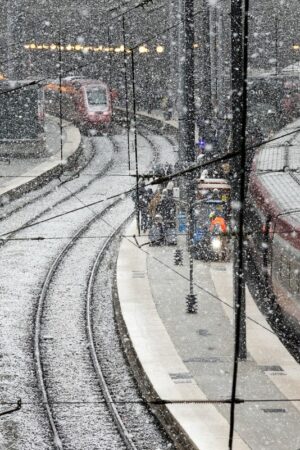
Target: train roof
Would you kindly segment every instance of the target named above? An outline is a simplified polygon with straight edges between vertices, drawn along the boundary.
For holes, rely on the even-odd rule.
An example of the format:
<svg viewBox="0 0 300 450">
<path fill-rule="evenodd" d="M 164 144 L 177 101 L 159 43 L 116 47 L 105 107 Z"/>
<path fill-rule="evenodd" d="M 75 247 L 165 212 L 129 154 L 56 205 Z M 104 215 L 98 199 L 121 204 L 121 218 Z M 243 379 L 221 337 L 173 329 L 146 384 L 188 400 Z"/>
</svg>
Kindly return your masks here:
<svg viewBox="0 0 300 450">
<path fill-rule="evenodd" d="M 253 83 L 254 81 L 261 80 L 274 82 L 289 78 L 298 77 L 300 76 L 300 61 L 298 61 L 283 68 L 277 73 L 274 69 L 272 70 L 266 71 L 258 69 L 250 69 L 248 73 L 248 78 L 250 83 Z"/>
<path fill-rule="evenodd" d="M 282 69 L 281 73 L 288 74 L 297 74 L 299 77 L 300 73 L 300 61 L 296 61 L 298 62 L 292 64 L 288 66 L 283 69 Z"/>
<path fill-rule="evenodd" d="M 84 78 L 86 77 L 78 76 L 71 76 L 62 79 L 62 84 L 66 84 L 67 83 L 76 86 L 98 85 L 100 85 L 106 87 L 107 85 L 104 81 L 96 79 Z M 59 84 L 59 80 L 57 79 L 49 79 L 46 84 Z"/>
<path fill-rule="evenodd" d="M 63 83 L 67 82 L 71 83 L 75 85 L 87 86 L 88 85 L 98 85 L 105 86 L 106 88 L 106 83 L 101 80 L 92 79 L 81 77 L 68 77 L 70 78 L 65 78 L 61 81 L 65 82 Z"/>
<path fill-rule="evenodd" d="M 282 136 L 300 128 L 300 120 L 298 119 L 276 135 L 279 139 L 265 145 L 256 155 L 254 161 L 254 181 L 259 184 L 263 193 L 263 203 L 268 206 L 271 204 L 276 210 L 278 215 L 285 218 L 285 221 L 300 230 L 300 132 L 286 136 Z"/>
</svg>

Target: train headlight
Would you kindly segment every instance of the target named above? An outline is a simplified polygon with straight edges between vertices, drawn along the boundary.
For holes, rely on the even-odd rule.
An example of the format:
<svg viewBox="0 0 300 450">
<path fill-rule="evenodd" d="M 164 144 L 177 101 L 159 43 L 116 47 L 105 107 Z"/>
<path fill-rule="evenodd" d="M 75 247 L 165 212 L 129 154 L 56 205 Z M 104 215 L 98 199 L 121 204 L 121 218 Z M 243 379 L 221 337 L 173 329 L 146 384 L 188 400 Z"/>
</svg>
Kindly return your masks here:
<svg viewBox="0 0 300 450">
<path fill-rule="evenodd" d="M 218 238 L 213 238 L 211 242 L 211 245 L 214 251 L 217 251 L 221 249 L 222 245 L 221 240 Z"/>
</svg>

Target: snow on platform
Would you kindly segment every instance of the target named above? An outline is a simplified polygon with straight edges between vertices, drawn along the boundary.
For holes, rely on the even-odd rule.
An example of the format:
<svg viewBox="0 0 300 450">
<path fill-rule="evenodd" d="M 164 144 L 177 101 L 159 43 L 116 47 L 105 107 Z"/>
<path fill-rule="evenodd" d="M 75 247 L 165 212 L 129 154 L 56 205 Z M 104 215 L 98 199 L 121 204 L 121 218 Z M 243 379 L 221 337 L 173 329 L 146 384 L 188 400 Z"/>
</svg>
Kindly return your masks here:
<svg viewBox="0 0 300 450">
<path fill-rule="evenodd" d="M 195 262 L 194 271 L 195 288 L 198 304 L 198 314 L 186 314 L 185 298 L 189 288 L 189 269 L 184 237 L 179 237 L 178 244 L 184 251 L 184 263 L 182 267 L 174 266 L 174 247 L 144 247 L 140 250 L 132 239 L 122 239 L 117 269 L 117 278 L 120 307 L 130 340 L 136 355 L 150 383 L 160 399 L 171 402 L 165 405 L 167 418 L 171 415 L 174 428 L 182 430 L 194 449 L 226 449 L 228 445 L 230 405 L 226 404 L 175 403 L 184 400 L 188 401 L 205 399 L 218 400 L 229 399 L 231 394 L 234 339 L 232 319 L 232 271 L 231 264 Z M 248 359 L 239 364 L 237 397 L 246 401 L 236 406 L 234 449 L 285 450 L 298 450 L 300 446 L 299 424 L 300 420 L 299 402 L 300 394 L 300 367 L 287 352 L 261 315 L 249 293 L 247 293 L 247 337 Z M 126 236 L 135 234 L 135 228 L 133 224 L 126 232 Z M 147 238 L 137 238 L 142 245 Z"/>
<path fill-rule="evenodd" d="M 0 181 L 0 197 L 10 196 L 15 192 L 24 192 L 32 188 L 44 179 L 49 180 L 54 174 L 59 172 L 64 165 L 68 164 L 70 158 L 74 157 L 80 147 L 81 141 L 81 135 L 79 129 L 63 120 L 64 126 L 64 137 L 62 153 L 63 153 L 63 158 L 62 160 L 60 150 L 56 153 L 48 156 L 47 158 L 11 159 L 9 165 L 6 164 L 2 166 Z M 52 118 L 53 121 L 59 120 L 55 118 Z"/>
<path fill-rule="evenodd" d="M 192 443 L 195 449 L 208 450 L 223 450 L 227 448 L 228 434 L 228 424 L 224 418 L 213 405 L 192 403 L 180 404 L 174 402 L 179 401 L 194 401 L 208 399 L 193 378 L 177 352 L 175 347 L 169 336 L 153 302 L 151 288 L 147 274 L 147 254 L 137 247 L 133 239 L 123 239 L 120 250 L 117 268 L 117 279 L 120 307 L 130 339 L 138 358 L 150 382 L 160 399 L 172 402 L 166 405 L 166 409 L 170 412 L 173 419 Z M 236 448 L 241 450 L 250 448 L 236 435 Z M 131 225 L 125 235 L 132 235 L 135 231 L 135 225 Z"/>
</svg>

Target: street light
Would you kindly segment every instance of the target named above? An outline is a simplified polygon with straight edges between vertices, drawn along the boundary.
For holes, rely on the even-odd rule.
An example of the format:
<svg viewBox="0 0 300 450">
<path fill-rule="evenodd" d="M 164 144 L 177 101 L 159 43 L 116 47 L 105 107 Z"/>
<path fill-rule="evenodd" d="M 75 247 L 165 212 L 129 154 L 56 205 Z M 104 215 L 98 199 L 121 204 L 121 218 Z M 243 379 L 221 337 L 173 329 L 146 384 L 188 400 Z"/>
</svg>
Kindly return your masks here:
<svg viewBox="0 0 300 450">
<path fill-rule="evenodd" d="M 165 49 L 165 47 L 161 45 L 157 45 L 156 50 L 157 53 L 159 54 L 164 53 Z"/>
<path fill-rule="evenodd" d="M 149 53 L 149 49 L 144 45 L 140 45 L 142 46 L 139 46 L 138 50 L 140 54 L 144 54 Z"/>
</svg>

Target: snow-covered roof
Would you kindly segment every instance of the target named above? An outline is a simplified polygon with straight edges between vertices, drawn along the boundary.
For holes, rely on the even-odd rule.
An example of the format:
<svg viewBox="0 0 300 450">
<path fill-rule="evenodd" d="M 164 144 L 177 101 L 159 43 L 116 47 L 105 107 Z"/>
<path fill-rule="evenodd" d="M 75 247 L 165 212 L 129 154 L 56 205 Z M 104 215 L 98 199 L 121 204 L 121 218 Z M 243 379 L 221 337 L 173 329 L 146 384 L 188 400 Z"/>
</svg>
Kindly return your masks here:
<svg viewBox="0 0 300 450">
<path fill-rule="evenodd" d="M 272 201 L 280 211 L 285 212 L 300 209 L 300 132 L 280 138 L 264 146 L 255 157 L 255 165 L 256 175 L 263 187 L 269 194 Z M 276 135 L 279 137 L 288 133 L 293 129 L 300 129 L 300 120 L 298 120 Z M 296 213 L 289 217 L 300 224 L 300 213 Z"/>
</svg>

